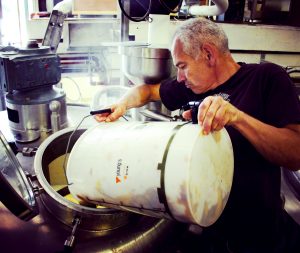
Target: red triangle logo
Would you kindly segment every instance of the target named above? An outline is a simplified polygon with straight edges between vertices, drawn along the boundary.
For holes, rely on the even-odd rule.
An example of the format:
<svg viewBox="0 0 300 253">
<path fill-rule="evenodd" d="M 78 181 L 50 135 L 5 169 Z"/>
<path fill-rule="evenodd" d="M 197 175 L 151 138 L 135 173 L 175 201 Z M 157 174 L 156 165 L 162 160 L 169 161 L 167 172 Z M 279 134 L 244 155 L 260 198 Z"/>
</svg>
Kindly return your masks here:
<svg viewBox="0 0 300 253">
<path fill-rule="evenodd" d="M 116 179 L 116 183 L 120 183 L 121 181 L 117 176 Z"/>
</svg>

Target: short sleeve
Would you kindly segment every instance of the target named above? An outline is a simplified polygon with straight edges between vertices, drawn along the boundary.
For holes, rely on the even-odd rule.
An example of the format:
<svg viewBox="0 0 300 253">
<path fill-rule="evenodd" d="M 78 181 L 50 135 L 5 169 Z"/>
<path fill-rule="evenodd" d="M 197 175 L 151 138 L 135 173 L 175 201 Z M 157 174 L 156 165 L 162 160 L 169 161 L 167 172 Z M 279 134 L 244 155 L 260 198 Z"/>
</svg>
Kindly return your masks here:
<svg viewBox="0 0 300 253">
<path fill-rule="evenodd" d="M 185 87 L 184 83 L 178 82 L 175 77 L 171 79 L 168 79 L 162 82 L 160 88 L 160 95 L 162 103 L 170 110 L 175 110 L 179 109 L 193 99 L 193 97 L 198 97 L 191 90 Z"/>
<path fill-rule="evenodd" d="M 296 88 L 294 84 L 289 76 L 284 69 L 279 66 L 271 64 L 269 74 L 267 85 L 265 88 L 265 113 L 268 123 L 278 127 L 282 127 L 288 124 L 296 124 L 300 123 L 300 103 L 299 98 L 296 92 Z"/>
</svg>

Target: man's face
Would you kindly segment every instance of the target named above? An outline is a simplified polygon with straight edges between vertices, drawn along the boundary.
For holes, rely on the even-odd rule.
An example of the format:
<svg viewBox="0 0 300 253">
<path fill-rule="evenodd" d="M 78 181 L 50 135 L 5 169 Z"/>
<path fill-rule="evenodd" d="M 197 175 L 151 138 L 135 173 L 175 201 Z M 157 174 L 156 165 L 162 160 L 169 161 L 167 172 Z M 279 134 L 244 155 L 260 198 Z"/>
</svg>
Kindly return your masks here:
<svg viewBox="0 0 300 253">
<path fill-rule="evenodd" d="M 175 39 L 173 43 L 172 54 L 173 62 L 177 69 L 177 82 L 184 82 L 187 88 L 191 89 L 194 93 L 199 94 L 203 93 L 209 90 L 212 83 L 212 70 L 209 66 L 207 61 L 200 55 L 197 60 L 188 55 L 184 53 L 183 49 L 182 44 L 179 39 Z"/>
</svg>

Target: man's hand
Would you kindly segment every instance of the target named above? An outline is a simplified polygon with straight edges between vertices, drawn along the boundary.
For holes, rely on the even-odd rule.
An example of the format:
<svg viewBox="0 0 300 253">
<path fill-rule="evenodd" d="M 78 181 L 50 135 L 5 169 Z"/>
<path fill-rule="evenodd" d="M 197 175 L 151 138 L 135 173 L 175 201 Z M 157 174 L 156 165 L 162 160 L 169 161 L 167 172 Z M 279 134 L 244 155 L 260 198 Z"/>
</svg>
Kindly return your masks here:
<svg viewBox="0 0 300 253">
<path fill-rule="evenodd" d="M 239 120 L 241 113 L 238 109 L 228 102 L 224 100 L 221 96 L 207 96 L 202 102 L 199 106 L 198 113 L 198 124 L 203 128 L 203 134 L 207 134 L 213 131 L 221 130 L 225 125 L 232 125 Z M 186 119 L 191 119 L 191 112 L 190 110 L 183 113 L 183 117 Z"/>
<path fill-rule="evenodd" d="M 119 103 L 121 104 L 114 104 L 109 107 L 110 108 L 112 112 L 110 113 L 104 113 L 95 115 L 94 118 L 99 122 L 110 122 L 118 120 L 121 117 L 126 113 L 126 105 Z"/>
</svg>

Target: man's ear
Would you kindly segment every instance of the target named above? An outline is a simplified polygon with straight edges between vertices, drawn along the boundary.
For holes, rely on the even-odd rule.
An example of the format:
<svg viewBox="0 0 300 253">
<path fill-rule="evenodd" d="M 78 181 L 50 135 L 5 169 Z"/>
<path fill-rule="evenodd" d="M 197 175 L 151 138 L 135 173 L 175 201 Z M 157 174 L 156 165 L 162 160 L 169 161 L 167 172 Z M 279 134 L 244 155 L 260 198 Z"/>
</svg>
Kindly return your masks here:
<svg viewBox="0 0 300 253">
<path fill-rule="evenodd" d="M 215 47 L 207 43 L 206 43 L 202 45 L 202 51 L 204 58 L 208 63 L 209 65 L 213 66 L 215 64 L 217 55 L 217 52 Z"/>
</svg>

